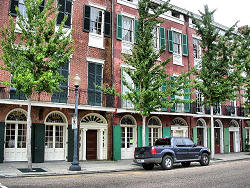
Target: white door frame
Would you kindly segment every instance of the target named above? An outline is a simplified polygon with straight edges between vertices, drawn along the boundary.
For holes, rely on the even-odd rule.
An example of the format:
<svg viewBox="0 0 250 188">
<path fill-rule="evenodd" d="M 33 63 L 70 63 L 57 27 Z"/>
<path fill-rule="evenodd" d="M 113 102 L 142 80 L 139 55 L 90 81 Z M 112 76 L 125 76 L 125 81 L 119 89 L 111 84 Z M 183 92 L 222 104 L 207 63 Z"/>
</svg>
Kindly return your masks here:
<svg viewBox="0 0 250 188">
<path fill-rule="evenodd" d="M 155 116 L 151 117 L 148 121 L 148 127 L 150 131 L 150 128 L 158 128 L 158 132 L 159 130 L 158 134 L 158 138 L 161 138 L 162 136 L 162 123 L 160 119 L 161 118 L 156 117 L 158 116 Z M 150 125 L 149 124 L 149 123 L 151 119 L 156 119 L 157 120 L 159 124 L 153 125 L 154 124 Z M 152 140 L 151 140 L 152 145 L 154 142 L 154 140 Z M 153 136 L 152 132 L 153 134 L 153 130 L 152 129 L 151 136 L 152 134 Z M 152 139 L 153 139 L 153 137 L 152 135 Z"/>
<path fill-rule="evenodd" d="M 208 146 L 207 142 L 208 144 L 207 137 L 207 126 L 206 121 L 202 118 L 201 118 L 197 120 L 197 122 L 200 121 L 202 122 L 202 126 L 195 126 L 198 128 L 202 128 L 203 130 L 203 137 L 204 147 L 207 147 Z"/>
<path fill-rule="evenodd" d="M 46 131 L 46 126 L 53 126 L 53 130 L 55 130 L 55 126 L 63 126 L 63 146 L 64 154 L 63 159 L 59 159 L 59 160 L 63 160 L 67 161 L 68 141 L 68 130 L 67 132 L 68 122 L 66 117 L 62 112 L 58 111 L 51 111 L 53 112 L 48 113 L 46 117 L 44 122 L 45 126 L 45 131 Z M 53 114 L 57 114 L 62 117 L 63 121 L 64 122 L 47 122 L 48 117 Z M 46 148 L 46 146 L 44 146 L 44 157 L 45 161 L 56 160 L 56 158 L 54 157 L 45 156 L 48 154 L 45 152 L 49 152 L 50 149 L 53 150 L 55 152 L 60 150 L 55 148 Z M 53 135 L 53 144 L 55 141 L 55 139 Z M 46 132 L 45 132 L 45 136 L 46 136 Z M 53 154 L 53 151 L 52 152 Z"/>
<path fill-rule="evenodd" d="M 87 137 L 86 139 L 87 131 L 90 130 L 97 130 L 97 160 L 107 160 L 107 153 L 108 133 L 108 124 L 105 118 L 99 114 L 95 113 L 89 113 L 82 118 L 80 122 L 80 141 L 79 156 L 79 160 L 86 160 L 86 151 L 87 145 L 86 146 Z"/>
<path fill-rule="evenodd" d="M 27 112 L 24 110 L 20 108 L 17 108 L 12 110 L 6 115 L 5 122 L 5 135 L 4 142 L 5 140 L 4 151 L 4 161 L 27 161 L 27 139 L 26 141 L 26 147 L 24 148 L 17 148 L 17 139 L 18 131 L 17 129 L 19 124 L 26 125 L 26 135 L 27 133 Z M 14 141 L 15 147 L 13 148 L 6 148 L 6 144 L 8 144 L 6 141 L 6 124 L 14 124 L 15 126 L 15 143 Z M 8 116 L 15 111 L 18 111 L 26 116 L 26 121 L 16 120 L 8 120 Z M 10 155 L 15 155 L 11 157 Z M 27 138 L 27 134 L 26 137 Z M 8 156 L 9 154 L 9 158 Z"/>
<path fill-rule="evenodd" d="M 180 117 L 176 118 L 172 121 L 171 126 L 171 133 L 174 133 L 170 136 L 175 136 L 174 134 L 178 131 L 182 131 L 182 136 L 184 137 L 188 137 L 188 125 L 186 121 L 182 118 L 178 118 Z"/>
<path fill-rule="evenodd" d="M 217 129 L 215 128 L 220 129 L 220 153 L 224 153 L 224 136 L 223 138 L 224 134 L 223 132 L 224 128 L 223 130 L 223 125 L 221 121 L 222 120 L 217 120 L 219 119 L 215 120 L 215 123 L 217 121 L 219 125 L 219 127 L 215 127 L 213 128 Z M 215 152 L 215 147 L 214 150 Z"/>
<path fill-rule="evenodd" d="M 240 152 L 240 135 L 239 133 L 240 131 L 238 122 L 234 120 L 233 120 L 228 124 L 231 125 L 230 124 L 233 126 L 231 126 L 229 128 L 229 135 L 230 133 L 231 132 L 233 132 L 234 142 L 233 141 L 234 146 L 233 146 L 235 151 L 233 152 Z M 230 137 L 231 139 L 230 135 L 229 136 L 229 152 L 231 152 L 230 149 Z M 235 125 L 234 127 L 233 125 L 234 124 Z M 231 122 L 232 123 L 233 123 L 232 125 Z"/>
<path fill-rule="evenodd" d="M 127 128 L 132 128 L 133 132 L 133 147 L 126 148 L 126 145 L 125 148 L 122 148 L 121 146 L 121 159 L 132 159 L 133 157 L 134 150 L 137 145 L 137 124 L 135 118 L 131 115 L 124 115 L 121 119 L 121 124 L 120 122 L 121 128 L 122 130 L 122 127 Z M 133 123 L 133 125 L 123 124 L 122 123 L 122 119 L 125 118 L 130 118 Z M 125 138 L 127 137 L 126 130 L 128 129 L 125 129 Z M 120 134 L 120 138 L 121 140 L 121 136 Z M 121 132 L 122 134 L 122 131 Z"/>
</svg>

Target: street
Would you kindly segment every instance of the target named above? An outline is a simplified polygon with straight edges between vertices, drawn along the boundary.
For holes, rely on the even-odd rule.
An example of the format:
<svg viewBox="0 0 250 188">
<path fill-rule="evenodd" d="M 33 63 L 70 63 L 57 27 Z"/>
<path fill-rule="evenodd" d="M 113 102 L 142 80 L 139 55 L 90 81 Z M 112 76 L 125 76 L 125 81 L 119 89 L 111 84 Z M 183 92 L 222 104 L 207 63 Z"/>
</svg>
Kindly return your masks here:
<svg viewBox="0 0 250 188">
<path fill-rule="evenodd" d="M 136 171 L 129 171 L 109 173 L 87 174 L 78 175 L 58 176 L 35 177 L 17 178 L 0 178 L 0 188 L 25 187 L 75 187 L 105 187 L 109 188 L 114 187 L 114 188 L 123 187 L 135 188 L 148 187 L 213 187 L 250 187 L 250 159 L 237 161 L 214 163 L 209 166 L 202 167 L 198 163 L 194 163 L 189 167 L 185 168 L 178 164 L 170 171 L 165 171 L 158 167 L 151 171 L 140 170 Z"/>
</svg>

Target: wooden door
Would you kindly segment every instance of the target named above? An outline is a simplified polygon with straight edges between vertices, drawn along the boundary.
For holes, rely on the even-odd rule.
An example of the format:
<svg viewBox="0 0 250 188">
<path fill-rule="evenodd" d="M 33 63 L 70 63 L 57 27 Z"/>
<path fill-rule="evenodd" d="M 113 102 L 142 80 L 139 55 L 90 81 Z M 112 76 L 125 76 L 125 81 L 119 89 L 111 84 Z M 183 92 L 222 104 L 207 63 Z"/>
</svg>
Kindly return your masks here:
<svg viewBox="0 0 250 188">
<path fill-rule="evenodd" d="M 230 132 L 230 152 L 234 152 L 234 132 Z"/>
<path fill-rule="evenodd" d="M 197 128 L 197 145 L 204 146 L 204 141 L 203 130 L 205 129 L 201 128 Z"/>
<path fill-rule="evenodd" d="M 215 131 L 215 153 L 220 153 L 220 128 L 216 128 L 214 129 Z"/>
<path fill-rule="evenodd" d="M 86 134 L 86 159 L 88 160 L 93 159 L 97 159 L 97 130 L 88 130 Z"/>
</svg>

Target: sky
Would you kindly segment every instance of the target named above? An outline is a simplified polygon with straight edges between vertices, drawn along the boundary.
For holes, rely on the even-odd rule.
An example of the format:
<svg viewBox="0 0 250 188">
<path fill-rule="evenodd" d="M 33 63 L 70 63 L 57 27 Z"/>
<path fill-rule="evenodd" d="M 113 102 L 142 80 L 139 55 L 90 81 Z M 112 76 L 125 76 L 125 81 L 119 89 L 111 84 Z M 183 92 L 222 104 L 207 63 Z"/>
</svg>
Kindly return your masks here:
<svg viewBox="0 0 250 188">
<path fill-rule="evenodd" d="M 232 0 L 170 0 L 170 3 L 177 6 L 185 9 L 194 13 L 195 13 L 199 14 L 198 10 L 202 11 L 202 13 L 204 9 L 204 5 L 206 5 L 207 4 L 209 9 L 212 10 L 216 9 L 216 11 L 214 14 L 214 18 L 215 22 L 217 22 L 228 27 L 230 27 L 237 21 L 239 21 L 238 26 L 250 25 L 250 0 L 236 0 L 238 1 Z"/>
</svg>

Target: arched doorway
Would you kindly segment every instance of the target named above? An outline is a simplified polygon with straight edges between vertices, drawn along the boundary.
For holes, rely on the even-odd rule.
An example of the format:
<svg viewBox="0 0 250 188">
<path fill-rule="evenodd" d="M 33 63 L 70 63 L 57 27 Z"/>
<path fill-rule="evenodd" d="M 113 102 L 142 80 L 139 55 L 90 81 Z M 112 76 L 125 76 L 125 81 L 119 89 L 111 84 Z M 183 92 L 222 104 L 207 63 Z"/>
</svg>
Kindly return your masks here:
<svg viewBox="0 0 250 188">
<path fill-rule="evenodd" d="M 66 118 L 64 114 L 58 111 L 54 111 L 54 112 L 49 113 L 45 119 L 45 161 L 58 160 L 66 160 L 66 150 L 67 152 L 66 141 L 67 135 L 66 130 L 68 123 Z"/>
<path fill-rule="evenodd" d="M 136 121 L 134 117 L 130 115 L 125 115 L 121 120 L 121 155 L 121 159 L 132 159 L 134 154 L 134 150 L 137 144 L 137 136 L 136 125 Z"/>
<path fill-rule="evenodd" d="M 204 119 L 200 118 L 201 119 L 198 119 L 196 124 L 197 130 L 197 145 L 199 145 L 207 147 L 207 130 L 206 121 Z"/>
<path fill-rule="evenodd" d="M 80 122 L 80 142 L 79 159 L 82 160 L 87 160 L 96 159 L 100 160 L 107 159 L 107 152 L 108 132 L 108 124 L 105 118 L 102 116 L 96 113 L 90 113 L 83 117 Z"/>
<path fill-rule="evenodd" d="M 240 140 L 239 129 L 239 125 L 237 121 L 233 120 L 229 123 L 229 142 L 230 146 L 229 148 L 229 152 L 240 152 Z"/>
<path fill-rule="evenodd" d="M 27 161 L 27 149 L 26 145 L 27 125 L 27 113 L 25 110 L 21 109 L 15 109 L 11 111 L 10 111 L 6 117 L 5 122 L 5 139 L 4 160 L 6 161 Z"/>
<path fill-rule="evenodd" d="M 187 123 L 184 119 L 180 118 L 176 118 L 172 121 L 171 126 L 171 136 L 176 137 L 188 137 L 188 127 Z"/>
<path fill-rule="evenodd" d="M 149 134 L 149 146 L 153 146 L 156 139 L 161 138 L 162 136 L 162 124 L 159 118 L 155 116 L 153 117 L 151 117 L 148 122 Z"/>
<path fill-rule="evenodd" d="M 214 137 L 215 149 L 215 153 L 224 153 L 224 149 L 223 136 L 223 126 L 221 121 L 220 120 L 216 120 L 214 123 Z"/>
</svg>

